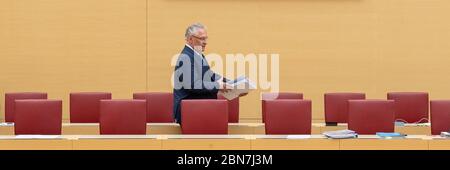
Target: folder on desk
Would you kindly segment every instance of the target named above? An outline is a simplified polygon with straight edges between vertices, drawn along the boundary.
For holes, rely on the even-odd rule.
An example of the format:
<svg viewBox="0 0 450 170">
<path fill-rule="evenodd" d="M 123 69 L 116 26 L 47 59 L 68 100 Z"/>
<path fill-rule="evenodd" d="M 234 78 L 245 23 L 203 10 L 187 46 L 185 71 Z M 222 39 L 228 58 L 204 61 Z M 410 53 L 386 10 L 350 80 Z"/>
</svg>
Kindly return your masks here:
<svg viewBox="0 0 450 170">
<path fill-rule="evenodd" d="M 239 95 L 247 93 L 252 90 L 256 89 L 256 86 L 254 82 L 250 81 L 247 77 L 243 76 L 241 76 L 237 78 L 237 79 L 229 81 L 226 82 L 227 87 L 231 89 L 229 91 L 224 93 L 220 92 L 227 100 L 232 100 L 238 97 L 239 97 Z"/>
<path fill-rule="evenodd" d="M 322 134 L 329 138 L 336 139 L 342 139 L 353 138 L 357 138 L 358 134 L 354 131 L 350 130 L 339 130 L 335 131 L 331 131 L 325 132 Z"/>
<path fill-rule="evenodd" d="M 392 138 L 402 138 L 408 135 L 405 134 L 399 133 L 389 133 L 381 132 L 377 132 L 376 135 L 383 138 L 391 137 Z"/>
</svg>

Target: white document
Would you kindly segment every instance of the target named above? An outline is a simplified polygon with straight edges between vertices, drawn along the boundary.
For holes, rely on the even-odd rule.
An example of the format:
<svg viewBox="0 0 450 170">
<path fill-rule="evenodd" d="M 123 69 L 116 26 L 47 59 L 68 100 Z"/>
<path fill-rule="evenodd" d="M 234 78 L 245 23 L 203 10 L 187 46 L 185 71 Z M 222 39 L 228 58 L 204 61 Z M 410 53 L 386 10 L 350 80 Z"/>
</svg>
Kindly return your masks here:
<svg viewBox="0 0 450 170">
<path fill-rule="evenodd" d="M 307 139 L 311 138 L 311 135 L 287 135 L 287 139 Z"/>
<path fill-rule="evenodd" d="M 18 135 L 14 138 L 19 139 L 57 139 L 62 137 L 59 135 Z"/>
<path fill-rule="evenodd" d="M 359 135 L 354 131 L 350 130 L 338 130 L 336 131 L 328 131 L 323 133 L 323 135 L 324 135 L 329 138 L 338 139 L 355 138 Z"/>
<path fill-rule="evenodd" d="M 440 136 L 443 137 L 450 137 L 450 132 L 441 132 Z"/>
<path fill-rule="evenodd" d="M 230 89 L 229 91 L 224 93 L 220 92 L 227 100 L 232 100 L 238 97 L 239 97 L 239 95 L 247 93 L 252 90 L 256 89 L 256 85 L 254 83 L 244 76 L 241 76 L 236 79 L 231 81 L 226 82 L 226 86 Z"/>
<path fill-rule="evenodd" d="M 0 122 L 0 126 L 13 126 L 14 124 L 15 123 L 7 122 L 2 122 L 1 124 Z"/>
</svg>

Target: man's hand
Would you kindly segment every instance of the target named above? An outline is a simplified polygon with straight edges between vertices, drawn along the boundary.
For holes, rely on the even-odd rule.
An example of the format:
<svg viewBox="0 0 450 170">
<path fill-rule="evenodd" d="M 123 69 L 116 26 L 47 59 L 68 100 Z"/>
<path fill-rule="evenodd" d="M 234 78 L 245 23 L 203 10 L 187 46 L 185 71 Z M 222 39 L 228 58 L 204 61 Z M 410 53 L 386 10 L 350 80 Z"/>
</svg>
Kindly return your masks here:
<svg viewBox="0 0 450 170">
<path fill-rule="evenodd" d="M 225 93 L 229 91 L 230 91 L 231 88 L 228 86 L 227 85 L 227 84 L 221 81 L 219 81 L 220 88 L 219 91 L 223 93 Z"/>
</svg>

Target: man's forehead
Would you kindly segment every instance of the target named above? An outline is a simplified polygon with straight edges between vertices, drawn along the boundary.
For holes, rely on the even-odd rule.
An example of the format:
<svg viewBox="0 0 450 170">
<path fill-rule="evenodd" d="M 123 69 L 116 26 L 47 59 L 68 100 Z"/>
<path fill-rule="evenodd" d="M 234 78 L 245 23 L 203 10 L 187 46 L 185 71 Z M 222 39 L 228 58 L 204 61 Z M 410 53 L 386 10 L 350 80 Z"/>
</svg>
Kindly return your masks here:
<svg viewBox="0 0 450 170">
<path fill-rule="evenodd" d="M 207 31 L 204 29 L 199 29 L 196 31 L 196 35 L 198 36 L 207 35 Z"/>
</svg>

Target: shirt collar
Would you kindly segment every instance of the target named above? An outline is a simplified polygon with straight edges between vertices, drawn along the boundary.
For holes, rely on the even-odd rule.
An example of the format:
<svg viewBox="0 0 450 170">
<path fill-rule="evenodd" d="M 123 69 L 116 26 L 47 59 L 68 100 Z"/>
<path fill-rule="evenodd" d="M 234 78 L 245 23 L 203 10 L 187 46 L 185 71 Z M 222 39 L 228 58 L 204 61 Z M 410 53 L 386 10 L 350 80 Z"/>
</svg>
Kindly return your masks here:
<svg viewBox="0 0 450 170">
<path fill-rule="evenodd" d="M 204 55 L 201 53 L 200 53 L 194 49 L 193 50 L 193 46 L 192 48 L 189 44 L 185 44 L 187 47 L 194 51 L 197 55 L 202 56 Z"/>
</svg>

